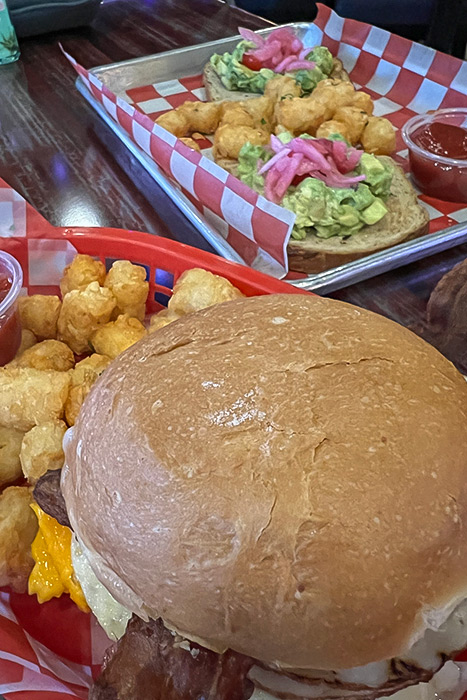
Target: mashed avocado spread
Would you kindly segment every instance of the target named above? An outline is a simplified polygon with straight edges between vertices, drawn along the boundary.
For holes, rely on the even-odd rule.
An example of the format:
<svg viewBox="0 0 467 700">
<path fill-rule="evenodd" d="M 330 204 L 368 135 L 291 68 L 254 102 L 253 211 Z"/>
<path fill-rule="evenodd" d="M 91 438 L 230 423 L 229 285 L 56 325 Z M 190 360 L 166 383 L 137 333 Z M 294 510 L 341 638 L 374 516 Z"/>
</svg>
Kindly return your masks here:
<svg viewBox="0 0 467 700">
<path fill-rule="evenodd" d="M 210 62 L 226 88 L 232 90 L 262 94 L 268 81 L 278 74 L 268 68 L 263 68 L 258 71 L 254 71 L 243 65 L 242 60 L 244 53 L 255 48 L 254 44 L 245 40 L 241 40 L 232 53 L 215 54 L 211 57 Z M 301 69 L 290 73 L 286 71 L 285 75 L 291 75 L 301 86 L 303 94 L 307 95 L 316 87 L 317 83 L 329 76 L 333 67 L 333 57 L 327 48 L 323 46 L 316 46 L 305 58 L 314 63 L 315 67 L 309 70 Z"/>
<path fill-rule="evenodd" d="M 308 177 L 295 187 L 291 186 L 280 204 L 297 214 L 291 237 L 299 241 L 305 237 L 312 226 L 317 237 L 328 238 L 335 236 L 345 237 L 355 234 L 365 225 L 375 224 L 384 217 L 387 211 L 384 201 L 389 195 L 393 174 L 393 168 L 372 155 L 363 152 L 359 164 L 353 172 L 354 175 L 365 175 L 366 179 L 354 188 L 331 188 L 319 179 Z M 264 177 L 258 174 L 258 161 L 266 162 L 272 157 L 271 153 L 261 146 L 253 146 L 247 143 L 240 152 L 238 164 L 238 175 L 241 180 L 260 193 L 264 194 Z"/>
</svg>

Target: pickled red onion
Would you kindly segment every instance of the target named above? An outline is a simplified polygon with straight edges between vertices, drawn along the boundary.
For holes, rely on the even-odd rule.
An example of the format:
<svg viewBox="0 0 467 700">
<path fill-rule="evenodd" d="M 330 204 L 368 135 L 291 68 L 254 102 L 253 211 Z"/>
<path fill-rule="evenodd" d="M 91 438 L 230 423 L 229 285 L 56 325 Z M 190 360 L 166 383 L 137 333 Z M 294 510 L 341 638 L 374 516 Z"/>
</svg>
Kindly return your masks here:
<svg viewBox="0 0 467 700">
<path fill-rule="evenodd" d="M 265 65 L 271 58 L 275 56 L 279 53 L 281 49 L 281 45 L 279 41 L 273 40 L 271 42 L 267 42 L 261 47 L 253 51 L 249 52 L 248 51 L 249 55 L 253 55 Z"/>
<path fill-rule="evenodd" d="M 270 147 L 274 154 L 270 161 L 259 167 L 258 174 L 265 174 L 265 196 L 272 201 L 280 203 L 296 176 L 309 175 L 322 181 L 330 187 L 348 188 L 353 186 L 365 179 L 365 175 L 347 176 L 355 168 L 360 160 L 362 152 L 341 142 L 324 139 L 309 139 L 295 138 L 285 145 L 273 134 L 270 141 Z"/>
<path fill-rule="evenodd" d="M 313 50 L 308 47 L 304 47 L 298 54 L 298 60 L 304 60 L 309 53 Z"/>
<path fill-rule="evenodd" d="M 311 49 L 304 47 L 302 41 L 296 37 L 291 29 L 282 27 L 272 31 L 266 39 L 258 35 L 253 31 L 243 28 L 239 28 L 239 32 L 242 37 L 254 44 L 256 48 L 250 50 L 245 53 L 245 56 L 252 56 L 262 62 L 262 67 L 272 69 L 278 73 L 284 72 L 287 70 L 295 70 L 306 69 L 311 70 L 315 67 L 315 63 L 306 60 L 305 57 L 310 53 Z"/>
<path fill-rule="evenodd" d="M 352 171 L 358 164 L 362 153 L 356 149 L 349 149 L 343 141 L 333 141 L 333 145 L 332 147 L 334 160 L 340 172 L 345 173 Z"/>
<path fill-rule="evenodd" d="M 303 60 L 299 60 L 294 58 L 294 59 L 288 66 L 288 70 L 299 70 L 303 69 L 308 70 L 313 70 L 316 65 L 314 62 Z"/>
<path fill-rule="evenodd" d="M 258 172 L 260 175 L 266 172 L 277 163 L 277 161 L 287 156 L 292 150 L 285 148 L 277 153 L 258 170 Z"/>
<path fill-rule="evenodd" d="M 264 45 L 265 39 L 261 36 L 257 34 L 253 31 L 247 28 L 239 27 L 238 29 L 239 33 L 242 37 L 244 39 L 253 43 L 258 47 Z"/>
<path fill-rule="evenodd" d="M 303 45 L 301 41 L 296 37 L 293 41 L 291 45 L 291 48 L 294 53 L 301 52 Z"/>
<path fill-rule="evenodd" d="M 288 148 L 288 146 L 282 143 L 282 142 L 277 136 L 273 135 L 271 135 L 270 140 L 270 146 L 272 150 L 276 153 L 284 149 L 284 148 Z"/>
<path fill-rule="evenodd" d="M 289 167 L 283 167 L 280 177 L 276 183 L 275 189 L 275 193 L 279 201 L 282 200 L 297 173 L 297 170 L 304 157 L 302 153 L 294 153 L 291 157 L 286 159 L 288 161 L 287 166 Z"/>
<path fill-rule="evenodd" d="M 284 72 L 288 67 L 291 63 L 295 62 L 296 60 L 295 56 L 287 56 L 287 57 L 283 59 L 275 66 L 274 71 L 278 73 Z"/>
<path fill-rule="evenodd" d="M 290 145 L 294 151 L 303 153 L 310 160 L 315 163 L 325 172 L 331 171 L 331 165 L 320 151 L 314 147 L 310 140 L 301 139 L 297 138 L 292 141 Z"/>
</svg>

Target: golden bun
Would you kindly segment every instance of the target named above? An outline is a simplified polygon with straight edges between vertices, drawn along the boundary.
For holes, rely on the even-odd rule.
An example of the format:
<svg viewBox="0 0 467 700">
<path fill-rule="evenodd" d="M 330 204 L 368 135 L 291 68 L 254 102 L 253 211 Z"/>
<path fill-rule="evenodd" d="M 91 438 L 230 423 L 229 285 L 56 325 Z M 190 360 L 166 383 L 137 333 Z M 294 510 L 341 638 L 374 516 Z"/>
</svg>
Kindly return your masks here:
<svg viewBox="0 0 467 700">
<path fill-rule="evenodd" d="M 228 302 L 185 317 L 138 342 L 114 361 L 98 380 L 85 401 L 67 447 L 62 487 L 72 526 L 87 549 L 96 574 L 116 598 L 143 614 L 163 618 L 167 626 L 217 651 L 230 648 L 283 669 L 341 669 L 402 655 L 436 617 L 440 622 L 467 593 L 467 384 L 453 366 L 435 349 L 399 325 L 373 313 L 337 301 L 309 296 L 274 295 Z"/>
</svg>

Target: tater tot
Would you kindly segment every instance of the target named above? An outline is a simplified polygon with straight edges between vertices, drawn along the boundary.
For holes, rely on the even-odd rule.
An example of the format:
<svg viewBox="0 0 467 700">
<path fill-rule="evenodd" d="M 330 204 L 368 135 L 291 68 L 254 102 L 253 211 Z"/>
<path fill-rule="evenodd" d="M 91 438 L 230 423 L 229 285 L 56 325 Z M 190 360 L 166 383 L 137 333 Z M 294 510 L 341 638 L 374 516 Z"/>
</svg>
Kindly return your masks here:
<svg viewBox="0 0 467 700">
<path fill-rule="evenodd" d="M 300 85 L 290 76 L 284 75 L 278 75 L 266 83 L 264 92 L 264 96 L 269 98 L 275 102 L 279 101 L 285 97 L 300 97 L 301 93 Z"/>
<path fill-rule="evenodd" d="M 150 317 L 148 332 L 152 333 L 161 328 L 162 328 L 179 319 L 180 317 L 176 314 L 172 312 L 168 309 L 164 309 Z"/>
<path fill-rule="evenodd" d="M 326 102 L 330 108 L 334 111 L 341 106 L 346 106 L 352 104 L 355 97 L 355 89 L 352 83 L 334 79 L 326 79 L 319 82 L 313 92 L 309 99 L 313 99 Z"/>
<path fill-rule="evenodd" d="M 67 429 L 66 424 L 60 420 L 51 420 L 34 427 L 24 435 L 21 446 L 20 457 L 22 470 L 24 475 L 30 484 L 35 484 L 38 479 L 49 470 L 59 469 L 63 466 L 64 454 L 62 445 L 64 435 Z"/>
<path fill-rule="evenodd" d="M 28 579 L 34 563 L 31 553 L 31 545 L 38 528 L 37 519 L 30 506 L 33 500 L 29 487 L 17 487 L 13 486 L 6 489 L 0 496 L 0 587 L 9 585 L 17 592 L 21 593 L 26 592 Z"/>
<path fill-rule="evenodd" d="M 125 259 L 114 262 L 106 277 L 105 283 L 105 287 L 112 291 L 117 303 L 113 316 L 115 319 L 118 315 L 125 314 L 134 317 L 141 321 L 143 320 L 146 312 L 146 303 L 149 290 L 149 284 L 146 280 L 146 270 L 142 266 L 133 264 Z"/>
<path fill-rule="evenodd" d="M 58 321 L 58 339 L 66 343 L 76 354 L 82 354 L 90 351 L 90 339 L 99 326 L 103 325 L 109 321 L 117 302 L 111 290 L 100 286 L 97 282 L 93 282 L 84 290 L 73 290 L 64 297 Z"/>
<path fill-rule="evenodd" d="M 317 129 L 316 134 L 316 138 L 328 138 L 335 134 L 339 134 L 349 142 L 351 139 L 351 135 L 350 131 L 349 126 L 345 123 L 333 119 L 325 122 Z"/>
<path fill-rule="evenodd" d="M 368 122 L 369 116 L 367 113 L 357 107 L 349 105 L 351 106 L 338 107 L 332 119 L 343 123 L 346 125 L 349 136 L 348 139 L 352 145 L 356 145 L 359 142 L 364 129 Z"/>
<path fill-rule="evenodd" d="M 183 137 L 179 139 L 187 146 L 198 152 L 202 152 L 197 142 L 192 139 L 192 138 L 187 137 Z"/>
<path fill-rule="evenodd" d="M 394 152 L 396 145 L 396 136 L 394 127 L 388 120 L 382 117 L 375 117 L 373 116 L 369 118 L 368 123 L 363 132 L 361 139 L 362 146 L 365 151 L 376 155 L 389 155 Z"/>
<path fill-rule="evenodd" d="M 57 324 L 61 306 L 61 302 L 58 296 L 38 294 L 19 298 L 19 311 L 22 327 L 33 332 L 38 339 L 55 339 L 57 336 Z"/>
<path fill-rule="evenodd" d="M 213 134 L 219 123 L 221 108 L 221 102 L 186 102 L 177 108 L 176 112 L 186 118 L 188 125 L 188 133 L 198 132 L 204 134 Z"/>
<path fill-rule="evenodd" d="M 177 281 L 174 287 L 173 294 L 168 304 L 168 311 L 172 314 L 179 316 L 185 315 L 219 303 L 245 296 L 226 279 L 200 268 L 194 268 L 184 272 Z"/>
<path fill-rule="evenodd" d="M 373 102 L 371 98 L 368 94 L 361 91 L 355 91 L 352 101 L 352 106 L 357 107 L 363 111 L 364 111 L 370 116 L 373 114 L 374 106 Z"/>
<path fill-rule="evenodd" d="M 253 116 L 238 102 L 227 102 L 224 106 L 219 128 L 225 125 L 255 127 L 255 122 Z"/>
<path fill-rule="evenodd" d="M 81 290 L 85 289 L 91 282 L 97 281 L 99 285 L 103 285 L 106 274 L 106 270 L 104 264 L 88 255 L 78 254 L 69 265 L 65 269 L 60 284 L 60 289 L 63 297 L 69 292 L 76 289 Z"/>
<path fill-rule="evenodd" d="M 242 107 L 250 114 L 256 127 L 271 130 L 272 126 L 274 111 L 274 102 L 270 98 L 263 96 L 250 99 L 241 102 Z"/>
<path fill-rule="evenodd" d="M 73 351 L 64 343 L 56 340 L 45 340 L 24 351 L 22 355 L 15 359 L 11 364 L 15 366 L 34 368 L 40 370 L 54 370 L 63 372 L 72 369 L 75 363 Z"/>
<path fill-rule="evenodd" d="M 350 78 L 346 72 L 342 61 L 335 56 L 333 59 L 333 66 L 330 76 L 335 80 L 350 82 Z"/>
<path fill-rule="evenodd" d="M 223 158 L 237 160 L 241 149 L 248 142 L 253 145 L 265 145 L 269 140 L 269 134 L 261 129 L 257 129 L 247 126 L 236 126 L 229 124 L 225 124 L 216 131 L 214 138 L 214 155 L 216 159 Z"/>
<path fill-rule="evenodd" d="M 33 332 L 28 329 L 23 329 L 21 333 L 21 341 L 16 356 L 16 358 L 20 356 L 24 351 L 28 349 L 34 345 L 38 342 L 36 337 Z"/>
<path fill-rule="evenodd" d="M 113 359 L 129 347 L 146 335 L 147 331 L 141 322 L 136 318 L 129 317 L 126 313 L 119 316 L 116 320 L 108 323 L 98 329 L 91 338 L 92 345 L 96 353 L 107 356 Z"/>
<path fill-rule="evenodd" d="M 110 363 L 111 359 L 109 357 L 96 353 L 94 353 L 77 363 L 73 371 L 70 373 L 72 378 L 71 383 L 72 387 L 84 382 L 90 371 L 96 379 L 107 367 Z"/>
<path fill-rule="evenodd" d="M 63 417 L 65 404 L 68 394 L 70 379 L 68 372 L 45 371 L 35 369 L 7 366 L 0 369 L 0 425 L 25 432 L 30 430 L 33 426 L 52 419 L 59 419 Z"/>
<path fill-rule="evenodd" d="M 176 110 L 172 110 L 163 114 L 156 119 L 156 123 L 177 137 L 188 136 L 189 134 L 189 126 L 187 117 L 182 113 L 180 113 Z"/>
<path fill-rule="evenodd" d="M 92 386 L 102 372 L 103 372 L 112 360 L 108 357 L 95 353 L 76 364 L 75 368 L 69 374 L 71 379 L 69 391 L 65 406 L 65 417 L 68 425 L 71 426 L 76 422 L 81 406 Z"/>
<path fill-rule="evenodd" d="M 280 125 L 295 135 L 300 135 L 306 133 L 314 136 L 316 131 L 323 122 L 330 119 L 332 112 L 324 101 L 314 99 L 310 98 L 295 98 L 282 100 L 277 106 L 277 113 L 276 118 L 279 125 Z"/>
<path fill-rule="evenodd" d="M 13 429 L 0 426 L 0 485 L 12 482 L 21 476 L 20 450 L 24 433 Z"/>
</svg>

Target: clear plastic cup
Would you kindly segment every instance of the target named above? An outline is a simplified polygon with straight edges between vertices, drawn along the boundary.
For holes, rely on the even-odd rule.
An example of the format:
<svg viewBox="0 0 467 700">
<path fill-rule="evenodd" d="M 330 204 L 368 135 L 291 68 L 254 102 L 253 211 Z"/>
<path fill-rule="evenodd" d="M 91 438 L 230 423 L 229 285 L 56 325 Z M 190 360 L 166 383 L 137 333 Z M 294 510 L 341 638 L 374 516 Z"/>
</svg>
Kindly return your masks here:
<svg viewBox="0 0 467 700">
<path fill-rule="evenodd" d="M 22 270 L 20 265 L 16 259 L 7 253 L 0 251 L 0 366 L 3 366 L 13 359 L 17 352 L 21 341 L 21 327 L 18 309 L 18 297 L 22 288 L 23 278 Z"/>
<path fill-rule="evenodd" d="M 408 148 L 411 173 L 415 184 L 423 193 L 443 200 L 467 203 L 467 158 L 453 158 L 431 152 L 417 141 L 424 129 L 435 123 L 467 128 L 467 108 L 453 108 L 440 110 L 423 115 L 417 115 L 408 120 L 402 129 L 402 136 Z"/>
</svg>

